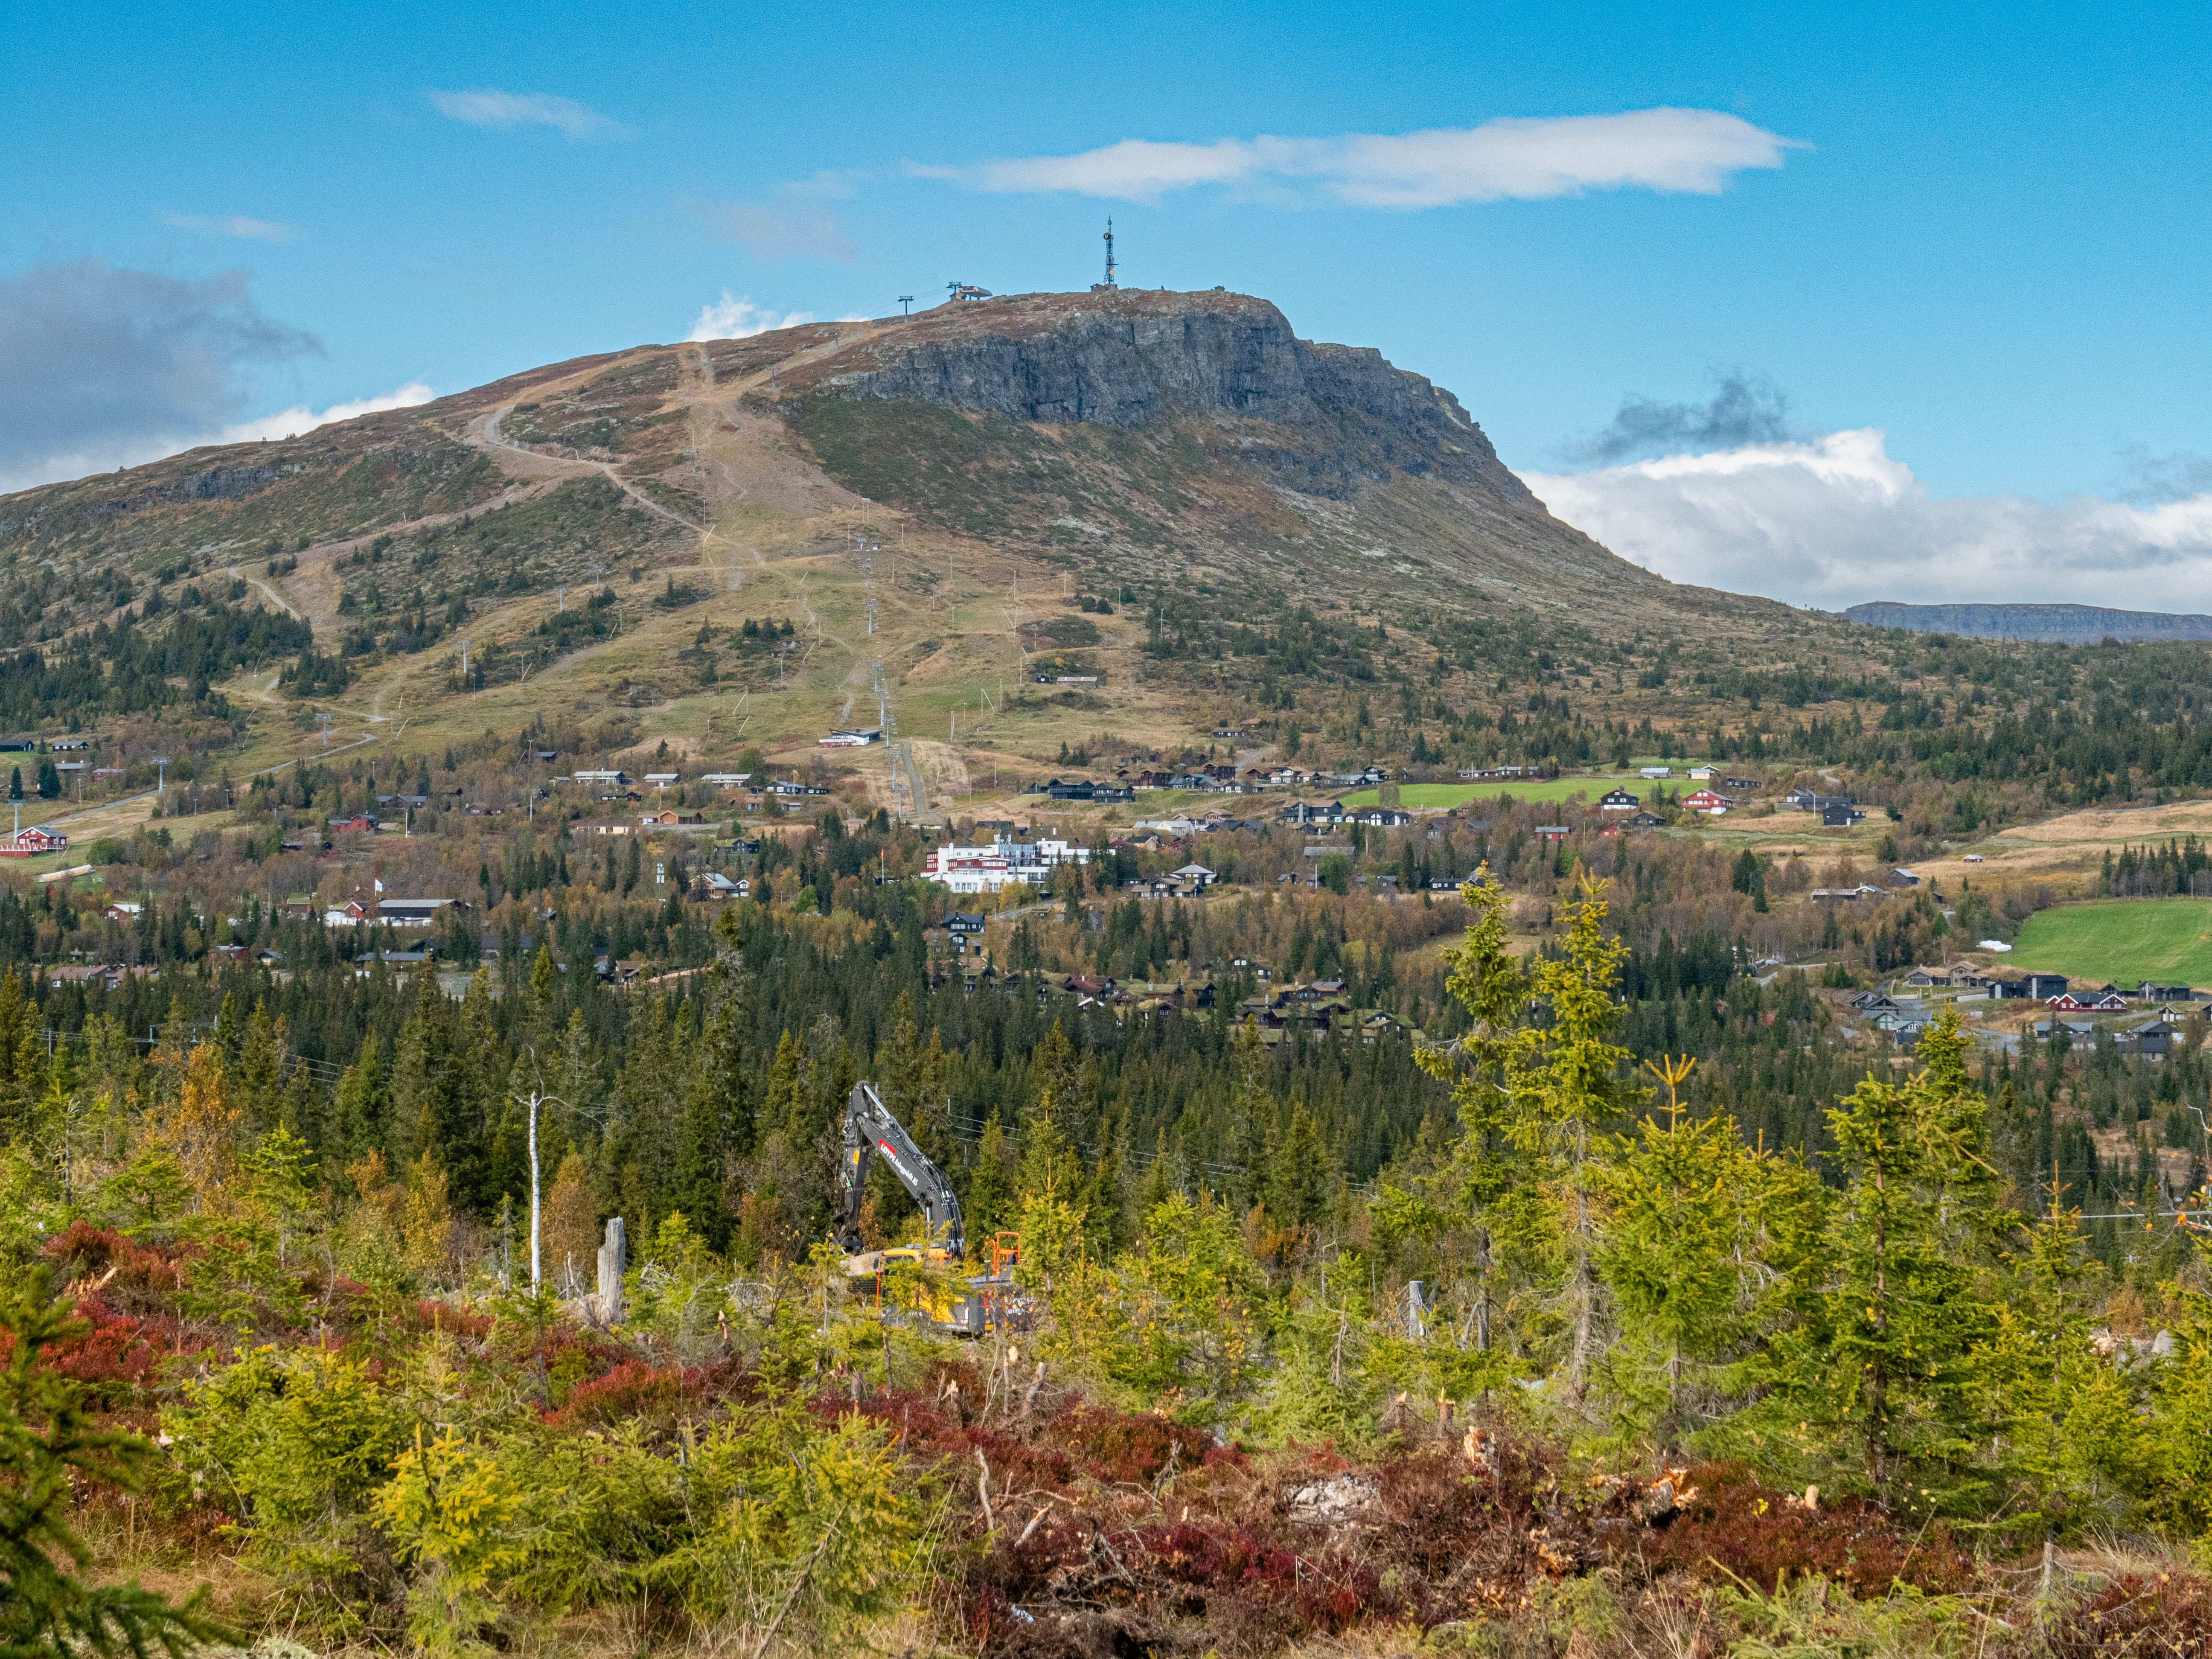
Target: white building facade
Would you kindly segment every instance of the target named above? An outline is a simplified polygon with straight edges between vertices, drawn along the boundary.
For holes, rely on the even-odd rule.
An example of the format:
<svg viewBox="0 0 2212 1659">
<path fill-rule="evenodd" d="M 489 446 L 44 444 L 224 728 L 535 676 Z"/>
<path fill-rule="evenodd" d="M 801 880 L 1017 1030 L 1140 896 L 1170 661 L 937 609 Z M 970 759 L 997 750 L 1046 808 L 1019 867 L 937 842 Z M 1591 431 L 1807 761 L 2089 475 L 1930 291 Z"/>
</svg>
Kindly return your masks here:
<svg viewBox="0 0 2212 1659">
<path fill-rule="evenodd" d="M 1087 863 L 1091 850 L 1057 838 L 1030 842 L 1000 836 L 987 845 L 963 846 L 948 844 L 932 850 L 925 863 L 921 878 L 941 884 L 956 894 L 997 893 L 1010 883 L 1032 886 L 1042 884 L 1052 866 L 1062 862 Z"/>
</svg>

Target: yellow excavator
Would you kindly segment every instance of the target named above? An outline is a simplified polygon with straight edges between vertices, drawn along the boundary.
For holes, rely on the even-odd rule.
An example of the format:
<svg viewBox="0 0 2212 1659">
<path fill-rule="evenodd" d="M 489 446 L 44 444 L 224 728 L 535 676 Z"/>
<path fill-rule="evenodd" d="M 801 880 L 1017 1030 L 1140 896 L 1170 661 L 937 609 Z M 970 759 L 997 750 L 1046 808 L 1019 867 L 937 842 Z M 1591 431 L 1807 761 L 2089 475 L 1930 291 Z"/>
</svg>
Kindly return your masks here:
<svg viewBox="0 0 2212 1659">
<path fill-rule="evenodd" d="M 836 1242 L 846 1255 L 846 1273 L 854 1279 L 869 1279 L 879 1312 L 888 1270 L 898 1262 L 917 1263 L 958 1276 L 965 1261 L 965 1222 L 957 1194 L 945 1174 L 925 1155 L 885 1105 L 873 1084 L 863 1080 L 851 1091 L 842 1124 Z M 1010 1271 L 1018 1259 L 1018 1236 L 1002 1231 L 990 1240 L 991 1267 L 986 1274 L 955 1278 L 957 1289 L 926 1281 L 914 1294 L 913 1310 L 950 1334 L 975 1337 L 1024 1322 L 1024 1307 Z M 922 1209 L 927 1243 L 877 1250 L 866 1249 L 859 1221 L 870 1163 L 878 1155 Z"/>
</svg>

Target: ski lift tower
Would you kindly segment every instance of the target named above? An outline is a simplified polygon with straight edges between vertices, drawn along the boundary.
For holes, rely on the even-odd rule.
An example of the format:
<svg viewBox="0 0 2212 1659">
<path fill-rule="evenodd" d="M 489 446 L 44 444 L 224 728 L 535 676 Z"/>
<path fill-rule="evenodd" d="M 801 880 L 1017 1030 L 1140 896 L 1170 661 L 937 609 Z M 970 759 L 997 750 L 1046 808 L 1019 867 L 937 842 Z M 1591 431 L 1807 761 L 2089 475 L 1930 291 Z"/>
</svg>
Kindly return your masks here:
<svg viewBox="0 0 2212 1659">
<path fill-rule="evenodd" d="M 856 537 L 866 635 L 872 637 L 877 631 L 877 599 L 874 579 L 872 555 L 875 549 L 865 531 Z"/>
</svg>

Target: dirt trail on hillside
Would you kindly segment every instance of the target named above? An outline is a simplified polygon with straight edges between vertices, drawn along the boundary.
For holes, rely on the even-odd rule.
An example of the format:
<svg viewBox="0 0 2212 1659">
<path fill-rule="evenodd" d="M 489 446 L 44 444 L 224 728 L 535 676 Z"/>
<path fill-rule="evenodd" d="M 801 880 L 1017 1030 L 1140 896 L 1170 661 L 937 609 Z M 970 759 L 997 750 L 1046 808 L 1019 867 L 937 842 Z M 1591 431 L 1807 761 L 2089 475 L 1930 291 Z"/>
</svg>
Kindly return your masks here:
<svg viewBox="0 0 2212 1659">
<path fill-rule="evenodd" d="M 468 441 L 508 454 L 552 461 L 571 471 L 570 477 L 596 472 L 617 484 L 632 501 L 665 520 L 705 538 L 720 536 L 711 526 L 697 524 L 663 505 L 640 489 L 611 463 L 544 457 L 501 436 L 499 423 L 515 405 L 507 404 L 471 425 Z"/>
<path fill-rule="evenodd" d="M 258 591 L 272 604 L 295 619 L 303 619 L 302 613 L 268 583 L 260 578 L 243 576 L 236 563 L 228 567 L 228 574 L 234 580 L 246 581 Z"/>
</svg>

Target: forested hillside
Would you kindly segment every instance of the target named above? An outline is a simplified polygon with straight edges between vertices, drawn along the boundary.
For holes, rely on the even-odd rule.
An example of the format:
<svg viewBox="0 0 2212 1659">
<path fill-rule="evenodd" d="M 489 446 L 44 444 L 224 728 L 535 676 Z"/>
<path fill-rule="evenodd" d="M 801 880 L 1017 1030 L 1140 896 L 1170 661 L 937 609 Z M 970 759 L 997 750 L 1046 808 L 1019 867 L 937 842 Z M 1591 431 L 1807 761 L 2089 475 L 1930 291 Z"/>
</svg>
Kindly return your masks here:
<svg viewBox="0 0 2212 1659">
<path fill-rule="evenodd" d="M 703 970 L 670 987 L 617 992 L 545 950 L 507 953 L 459 1000 L 344 963 L 161 976 L 31 1003 L 13 969 L 0 988 L 7 1231 L 20 1434 L 72 1389 L 119 1425 L 159 1424 L 163 1445 L 126 1487 L 103 1474 L 73 1507 L 106 1574 L 216 1582 L 205 1615 L 325 1643 L 404 1642 L 440 1653 L 517 1638 L 569 1648 L 721 1638 L 818 1652 L 885 1641 L 1010 1652 L 1257 1650 L 1395 1629 L 1449 1652 L 1462 1631 L 1535 1652 L 1578 1627 L 1626 1655 L 1653 1629 L 1711 1644 L 1891 1639 L 2025 1653 L 2187 1637 L 2212 1604 L 2187 1557 L 2212 1528 L 2195 1452 L 2212 1413 L 2212 1315 L 2192 1235 L 2155 1196 L 2118 1233 L 2051 1126 L 2071 1066 L 1978 1063 L 1955 1020 L 1939 1021 L 1911 1066 L 1802 1072 L 1825 1016 L 1800 985 L 1770 1003 L 1722 963 L 1632 961 L 1595 886 L 1571 896 L 1556 950 L 1519 959 L 1499 885 L 1475 886 L 1432 1042 L 1262 1045 L 1223 1011 L 1124 1021 L 1042 999 L 1030 975 L 970 993 L 936 980 L 908 889 L 866 886 L 828 915 L 732 905 L 708 927 L 674 896 L 655 918 Z M 1018 1231 L 1027 1312 L 979 1346 L 878 1313 L 822 1239 L 842 1096 L 865 1075 L 963 1188 L 972 1239 Z M 619 1325 L 575 1302 L 608 1213 L 637 1241 Z M 885 1179 L 866 1209 L 873 1237 L 912 1237 L 913 1206 Z M 543 1174 L 542 1291 L 531 1290 L 529 1112 Z M 2136 1099 L 2202 1097 L 2197 1042 Z M 1771 1136 L 1756 1103 L 1795 1077 L 1811 1114 Z M 878 844 L 828 836 L 810 891 Z M 52 1289 L 75 1325 L 40 1323 Z"/>
<path fill-rule="evenodd" d="M 2206 880 L 2212 657 L 2200 643 L 2024 644 L 1871 627 L 1662 582 L 1549 518 L 1450 394 L 1367 353 L 1302 341 L 1259 300 L 1062 295 L 586 359 L 312 434 L 26 492 L 0 504 L 11 799 L 46 832 L 0 878 L 0 1653 L 179 1658 L 210 1642 L 319 1653 L 1206 1655 L 2201 1654 L 2212 1641 L 2212 1279 L 2202 1249 L 2212 1063 L 2201 1001 L 2039 1028 L 2027 1000 L 1982 997 L 2030 921 L 2069 897 L 2185 903 Z M 965 1215 L 966 1257 L 849 1269 L 834 1244 L 842 1114 L 865 1079 L 944 1175 Z M 956 894 L 925 876 L 934 852 L 1002 837 L 1061 849 L 1036 886 Z M 878 1158 L 856 1223 L 867 1252 L 925 1243 L 914 1198 Z M 990 1330 L 961 1340 L 929 1318 L 1000 1267 Z M 880 719 L 894 741 L 830 749 L 821 734 Z"/>
</svg>

